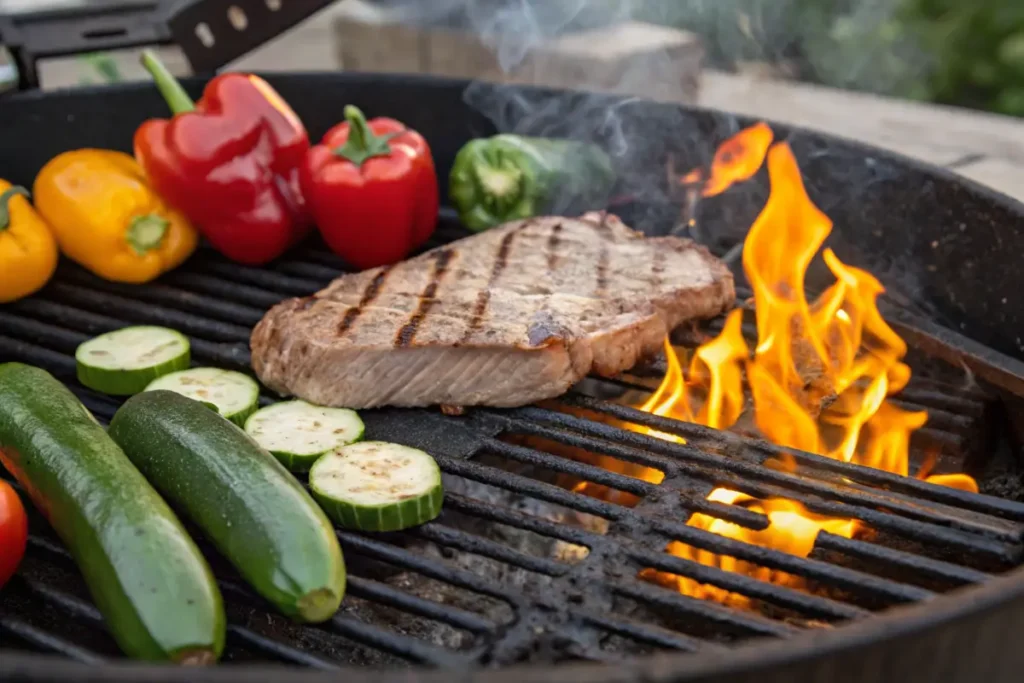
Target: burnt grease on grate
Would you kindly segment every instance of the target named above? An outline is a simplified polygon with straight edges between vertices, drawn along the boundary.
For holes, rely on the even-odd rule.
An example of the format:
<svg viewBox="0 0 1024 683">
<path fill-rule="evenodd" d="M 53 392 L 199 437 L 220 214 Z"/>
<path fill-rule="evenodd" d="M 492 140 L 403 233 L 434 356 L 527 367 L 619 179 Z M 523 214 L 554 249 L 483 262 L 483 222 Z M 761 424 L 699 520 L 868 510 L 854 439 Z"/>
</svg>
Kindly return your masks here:
<svg viewBox="0 0 1024 683">
<path fill-rule="evenodd" d="M 274 661 L 319 668 L 348 665 L 466 667 L 505 665 L 520 661 L 611 660 L 660 651 L 692 652 L 742 646 L 749 637 L 797 637 L 803 632 L 873 617 L 873 611 L 930 598 L 940 592 L 977 583 L 1020 564 L 1024 503 L 934 487 L 920 481 L 798 453 L 795 471 L 781 471 L 769 465 L 780 449 L 745 437 L 654 416 L 603 399 L 644 380 L 642 376 L 592 382 L 551 405 L 510 410 L 476 409 L 457 419 L 433 410 L 367 410 L 367 435 L 423 447 L 436 457 L 445 474 L 446 508 L 439 520 L 405 533 L 369 535 L 339 530 L 351 578 L 343 608 L 327 625 L 299 626 L 273 613 L 205 546 L 223 588 L 230 624 L 225 661 Z M 309 296 L 343 270 L 341 261 L 311 243 L 266 269 L 239 267 L 203 250 L 181 269 L 144 288 L 102 282 L 74 266 L 64 264 L 56 281 L 34 299 L 0 307 L 0 359 L 38 364 L 63 379 L 101 420 L 108 420 L 120 403 L 75 384 L 73 352 L 88 337 L 128 324 L 148 322 L 176 327 L 192 337 L 195 363 L 248 370 L 248 331 L 270 305 L 289 296 Z M 65 550 L 33 511 L 28 557 L 0 607 L 0 640 L 86 662 L 119 657 Z M 955 446 L 953 467 L 966 460 L 986 492 L 1019 493 L 1020 471 L 1006 444 L 974 438 L 996 432 L 997 403 L 991 393 L 949 390 L 940 377 L 913 381 L 900 400 L 932 411 L 936 439 Z M 752 529 L 764 528 L 765 516 L 743 506 L 709 502 L 704 497 L 717 485 L 761 496 L 785 495 L 820 513 L 861 518 L 872 532 L 849 539 L 822 532 L 807 558 L 727 539 L 686 524 L 696 512 Z M 676 557 L 663 551 L 673 539 L 805 580 L 800 589 Z M 680 576 L 747 597 L 746 607 L 699 599 L 638 575 L 645 570 Z M 623 428 L 626 423 L 679 434 L 689 442 L 683 446 Z M 449 220 L 428 249 L 464 234 Z M 662 473 L 660 484 L 629 475 L 643 468 Z M 596 486 L 588 494 L 574 490 L 582 481 Z M 614 467 L 598 466 L 594 454 L 617 463 Z"/>
</svg>

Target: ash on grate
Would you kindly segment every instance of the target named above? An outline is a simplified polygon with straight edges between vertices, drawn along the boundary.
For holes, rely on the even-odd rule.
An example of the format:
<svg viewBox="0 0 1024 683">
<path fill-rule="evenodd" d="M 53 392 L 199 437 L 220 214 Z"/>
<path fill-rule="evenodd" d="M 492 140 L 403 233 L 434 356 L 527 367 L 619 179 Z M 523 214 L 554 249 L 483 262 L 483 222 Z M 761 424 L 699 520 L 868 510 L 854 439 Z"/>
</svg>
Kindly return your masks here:
<svg viewBox="0 0 1024 683">
<path fill-rule="evenodd" d="M 366 646 L 329 631 L 325 628 L 301 625 L 284 616 L 268 610 L 245 605 L 229 603 L 225 605 L 229 623 L 242 625 L 259 635 L 275 641 L 293 646 L 305 653 L 315 655 L 343 666 L 373 666 L 393 668 L 411 666 L 406 660 L 378 649 Z M 231 647 L 226 648 L 223 659 L 227 662 L 239 662 L 266 661 L 266 655 L 245 646 L 232 643 Z M 338 616 L 348 615 L 359 609 L 352 604 L 360 601 L 347 595 Z"/>
<path fill-rule="evenodd" d="M 582 579 L 570 577 L 553 577 L 481 555 L 452 548 L 413 533 L 403 537 L 405 548 L 471 574 L 492 584 L 498 594 L 516 595 L 557 605 L 528 615 L 520 614 L 508 603 L 408 571 L 399 571 L 382 580 L 392 586 L 419 597 L 477 613 L 499 626 L 499 630 L 521 627 L 528 637 L 513 647 L 514 653 L 504 652 L 493 656 L 504 661 L 555 661 L 595 650 L 609 643 L 617 654 L 636 655 L 650 650 L 646 646 L 577 624 L 568 615 L 568 606 L 597 601 L 601 610 L 617 610 L 615 600 L 589 580 L 589 569 L 581 574 Z M 575 565 L 589 556 L 588 548 L 448 509 L 439 521 L 444 526 L 489 540 L 524 554 Z M 445 475 L 445 491 L 496 507 L 504 507 L 523 514 L 600 533 L 607 529 L 608 521 L 521 494 L 462 478 Z M 433 644 L 453 649 L 464 649 L 474 644 L 472 635 L 441 624 L 433 624 L 432 631 L 420 630 L 415 634 Z M 369 618 L 378 623 L 382 616 L 378 605 L 366 603 Z M 505 469 L 516 469 L 521 474 L 528 468 L 505 463 Z M 397 621 L 393 627 L 410 628 L 404 621 Z"/>
</svg>

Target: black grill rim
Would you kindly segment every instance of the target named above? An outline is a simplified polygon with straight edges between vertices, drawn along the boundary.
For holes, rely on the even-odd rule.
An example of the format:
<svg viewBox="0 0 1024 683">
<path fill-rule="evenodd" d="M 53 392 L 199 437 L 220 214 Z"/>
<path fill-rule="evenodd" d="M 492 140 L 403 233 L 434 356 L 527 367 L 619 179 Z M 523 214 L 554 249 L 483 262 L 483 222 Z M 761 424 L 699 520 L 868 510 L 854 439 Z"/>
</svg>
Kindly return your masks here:
<svg viewBox="0 0 1024 683">
<path fill-rule="evenodd" d="M 628 664 L 585 663 L 514 666 L 499 670 L 457 671 L 429 670 L 377 670 L 347 667 L 333 672 L 318 672 L 276 665 L 227 665 L 199 671 L 140 663 L 78 664 L 63 658 L 0 649 L 0 680 L 32 683 L 72 680 L 88 683 L 181 683 L 199 681 L 217 683 L 294 681 L 298 683 L 323 683 L 342 679 L 356 683 L 448 683 L 454 681 L 500 683 L 521 683 L 525 675 L 530 681 L 562 683 L 568 680 L 584 680 L 594 683 L 700 681 L 779 683 L 861 682 L 948 681 L 958 680 L 1017 681 L 1024 666 L 1024 648 L 1015 647 L 1024 628 L 1024 566 L 986 582 L 950 591 L 923 602 L 891 607 L 872 618 L 830 630 L 811 631 L 789 639 L 766 639 L 722 652 L 665 654 L 638 659 Z M 957 187 L 1001 213 L 1024 219 L 1024 203 L 945 169 L 855 141 L 767 120 L 774 130 L 818 140 L 830 140 L 870 157 L 887 159 L 909 169 Z M 361 73 L 335 74 L 292 72 L 288 74 L 263 74 L 275 87 L 290 82 L 325 86 L 343 83 L 361 89 L 385 89 L 408 87 L 465 90 L 470 81 L 422 75 Z M 145 83 L 77 88 L 74 93 L 25 93 L 8 98 L 37 109 L 41 104 L 64 106 L 80 97 L 101 98 L 118 92 L 141 91 L 150 87 Z M 734 129 L 754 122 L 743 117 L 699 107 L 684 108 L 698 115 L 730 123 Z M 1015 365 L 1020 361 L 987 347 L 981 347 L 982 354 L 996 366 Z M 201 79 L 187 79 L 184 83 L 192 95 L 201 91 Z M 555 93 L 550 89 L 523 87 L 528 93 Z"/>
<path fill-rule="evenodd" d="M 272 665 L 228 665 L 201 670 L 130 663 L 80 665 L 65 659 L 0 651 L 0 680 L 33 683 L 72 680 L 81 683 L 250 683 L 336 683 L 343 678 L 348 683 L 523 683 L 565 683 L 572 680 L 593 683 L 670 683 L 676 681 L 792 681 L 796 683 L 898 680 L 882 673 L 894 674 L 910 648 L 925 643 L 932 654 L 931 661 L 915 661 L 911 680 L 936 681 L 961 680 L 950 675 L 948 667 L 957 662 L 974 664 L 988 658 L 1002 658 L 994 670 L 974 669 L 972 680 L 1016 682 L 1024 657 L 1011 649 L 1024 625 L 1024 567 L 984 584 L 955 590 L 926 602 L 891 608 L 877 616 L 836 629 L 809 633 L 786 640 L 768 639 L 733 650 L 672 654 L 643 658 L 629 664 L 576 663 L 556 666 L 531 665 L 460 672 L 448 670 L 380 670 L 349 667 L 327 672 Z M 932 640 L 938 623 L 948 628 L 940 642 Z M 807 669 L 793 670 L 796 664 L 812 664 Z"/>
</svg>

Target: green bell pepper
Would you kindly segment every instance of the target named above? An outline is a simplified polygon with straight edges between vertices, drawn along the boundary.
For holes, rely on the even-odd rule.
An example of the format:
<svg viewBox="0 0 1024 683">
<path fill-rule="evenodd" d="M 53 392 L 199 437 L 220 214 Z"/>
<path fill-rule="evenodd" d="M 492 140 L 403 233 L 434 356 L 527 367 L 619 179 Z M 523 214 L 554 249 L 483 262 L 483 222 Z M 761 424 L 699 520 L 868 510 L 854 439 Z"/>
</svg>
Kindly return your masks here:
<svg viewBox="0 0 1024 683">
<path fill-rule="evenodd" d="M 509 134 L 501 134 L 492 137 L 470 141 L 457 154 L 449 179 L 449 196 L 463 224 L 471 230 L 479 232 L 503 223 L 567 209 L 570 205 L 577 211 L 603 208 L 615 181 L 615 174 L 610 157 L 596 145 L 570 140 L 527 137 Z"/>
</svg>

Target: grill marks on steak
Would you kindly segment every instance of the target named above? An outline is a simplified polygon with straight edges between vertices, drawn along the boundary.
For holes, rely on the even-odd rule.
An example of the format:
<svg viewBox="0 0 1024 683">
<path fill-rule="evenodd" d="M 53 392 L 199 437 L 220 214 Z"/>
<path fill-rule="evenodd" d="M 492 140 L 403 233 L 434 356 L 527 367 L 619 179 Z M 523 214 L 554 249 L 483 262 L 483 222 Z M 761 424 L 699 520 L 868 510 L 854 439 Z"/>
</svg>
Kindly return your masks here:
<svg viewBox="0 0 1024 683">
<path fill-rule="evenodd" d="M 473 311 L 473 315 L 464 335 L 460 341 L 463 345 L 468 343 L 482 325 L 490 301 L 491 291 L 497 284 L 502 272 L 506 267 L 512 243 L 519 231 L 509 231 L 501 240 L 495 260 L 486 287 L 479 291 Z M 560 230 L 560 224 L 554 227 Z M 554 228 L 551 235 L 555 234 Z"/>
<path fill-rule="evenodd" d="M 395 338 L 394 345 L 397 349 L 411 346 L 421 323 L 426 318 L 435 302 L 436 293 L 442 279 L 446 274 L 454 253 L 451 249 L 443 248 L 433 253 L 435 262 L 432 278 L 420 296 L 416 310 L 405 325 L 401 328 Z"/>
<path fill-rule="evenodd" d="M 549 217 L 510 223 L 395 265 L 340 277 L 311 299 L 288 300 L 272 308 L 252 333 L 253 367 L 267 387 L 323 405 L 363 408 L 385 405 L 416 406 L 437 404 L 515 406 L 559 395 L 590 372 L 608 375 L 630 368 L 642 357 L 659 351 L 666 333 L 687 320 L 715 316 L 734 302 L 733 278 L 725 266 L 692 241 L 672 237 L 646 238 L 606 214 L 589 214 L 578 219 Z"/>
<path fill-rule="evenodd" d="M 379 271 L 367 285 L 357 305 L 347 310 L 338 328 L 338 333 L 339 337 L 344 336 L 363 310 L 371 304 L 380 291 L 386 278 L 390 271 L 391 267 L 389 266 L 380 269 Z"/>
<path fill-rule="evenodd" d="M 552 226 L 547 243 L 547 256 L 548 270 L 553 271 L 557 265 L 559 257 L 558 250 L 560 242 L 560 234 L 563 228 L 561 221 Z"/>
</svg>

